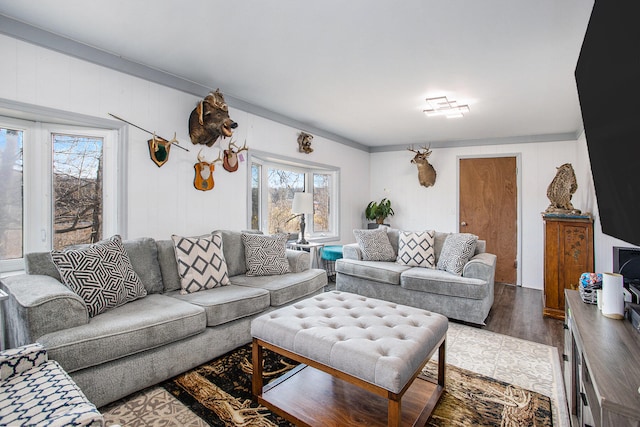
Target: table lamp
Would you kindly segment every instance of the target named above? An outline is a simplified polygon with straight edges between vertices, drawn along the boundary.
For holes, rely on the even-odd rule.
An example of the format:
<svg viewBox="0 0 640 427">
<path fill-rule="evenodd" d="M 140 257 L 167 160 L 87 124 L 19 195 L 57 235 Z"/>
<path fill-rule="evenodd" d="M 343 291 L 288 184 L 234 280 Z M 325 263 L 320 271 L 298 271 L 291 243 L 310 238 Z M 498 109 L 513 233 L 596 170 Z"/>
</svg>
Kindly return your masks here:
<svg viewBox="0 0 640 427">
<path fill-rule="evenodd" d="M 300 215 L 300 239 L 296 242 L 299 244 L 308 244 L 304 237 L 306 224 L 305 221 L 305 214 L 313 214 L 313 193 L 295 192 L 292 205 L 292 211 L 295 215 L 292 219 Z"/>
</svg>

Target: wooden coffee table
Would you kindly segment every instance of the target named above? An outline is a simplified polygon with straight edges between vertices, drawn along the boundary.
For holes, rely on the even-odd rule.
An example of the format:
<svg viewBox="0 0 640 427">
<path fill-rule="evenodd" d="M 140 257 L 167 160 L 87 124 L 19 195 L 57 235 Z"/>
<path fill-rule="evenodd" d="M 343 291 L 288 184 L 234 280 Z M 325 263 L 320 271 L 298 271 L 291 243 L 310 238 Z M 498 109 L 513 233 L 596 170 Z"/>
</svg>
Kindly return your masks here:
<svg viewBox="0 0 640 427">
<path fill-rule="evenodd" d="M 252 323 L 253 349 L 253 394 L 258 402 L 298 426 L 334 426 L 357 425 L 377 426 L 424 425 L 444 391 L 445 367 L 445 339 L 448 322 L 446 317 L 422 310 L 342 292 L 328 292 L 256 318 Z M 297 367 L 268 384 L 263 384 L 263 347 L 301 363 Z M 424 366 L 438 349 L 438 382 L 432 382 L 419 376 Z"/>
</svg>

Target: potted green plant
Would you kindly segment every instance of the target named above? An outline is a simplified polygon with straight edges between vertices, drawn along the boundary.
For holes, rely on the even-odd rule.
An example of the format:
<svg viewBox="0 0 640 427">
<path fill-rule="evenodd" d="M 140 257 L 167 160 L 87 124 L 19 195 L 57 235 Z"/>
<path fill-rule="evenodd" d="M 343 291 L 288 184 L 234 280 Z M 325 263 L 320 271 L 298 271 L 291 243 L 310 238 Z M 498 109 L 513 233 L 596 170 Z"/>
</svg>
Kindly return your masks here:
<svg viewBox="0 0 640 427">
<path fill-rule="evenodd" d="M 368 220 L 373 221 L 377 224 L 384 224 L 385 219 L 390 216 L 394 215 L 394 211 L 391 205 L 391 201 L 384 197 L 380 202 L 371 201 L 367 206 L 365 210 L 365 216 Z"/>
</svg>

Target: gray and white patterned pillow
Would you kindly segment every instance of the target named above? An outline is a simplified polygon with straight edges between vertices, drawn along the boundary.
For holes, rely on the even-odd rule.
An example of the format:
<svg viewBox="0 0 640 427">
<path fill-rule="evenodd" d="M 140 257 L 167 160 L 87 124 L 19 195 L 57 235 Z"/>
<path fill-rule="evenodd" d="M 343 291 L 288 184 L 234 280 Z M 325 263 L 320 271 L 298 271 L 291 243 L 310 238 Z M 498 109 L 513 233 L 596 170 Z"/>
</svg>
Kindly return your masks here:
<svg viewBox="0 0 640 427">
<path fill-rule="evenodd" d="M 187 294 L 230 284 L 226 262 L 223 252 L 223 243 L 221 235 L 210 235 L 202 237 L 184 237 L 172 235 L 179 274 L 181 281 L 181 294 Z"/>
<path fill-rule="evenodd" d="M 421 232 L 400 232 L 399 238 L 397 263 L 404 265 L 411 266 L 429 268 L 435 268 L 435 251 L 434 247 L 435 237 L 435 230 L 429 230 Z"/>
<path fill-rule="evenodd" d="M 120 235 L 115 235 L 109 239 L 77 249 L 55 250 L 51 252 L 52 259 L 59 272 L 64 284 L 83 299 L 91 318 L 107 310 L 145 296 L 147 293 L 140 279 L 133 269 L 128 255 L 122 244 Z"/>
<path fill-rule="evenodd" d="M 473 255 L 477 244 L 478 236 L 468 233 L 452 233 L 447 236 L 443 245 L 437 264 L 438 270 L 444 270 L 457 275 L 462 275 L 463 267 Z"/>
<path fill-rule="evenodd" d="M 286 242 L 288 238 L 287 234 L 264 235 L 243 233 L 242 238 L 244 246 L 247 270 L 246 276 L 263 276 L 284 274 L 290 272 L 289 264 L 286 255 Z"/>
<path fill-rule="evenodd" d="M 387 231 L 381 227 L 377 229 L 354 229 L 353 232 L 357 242 L 363 254 L 363 260 L 372 261 L 396 261 L 396 255 L 387 235 Z"/>
</svg>

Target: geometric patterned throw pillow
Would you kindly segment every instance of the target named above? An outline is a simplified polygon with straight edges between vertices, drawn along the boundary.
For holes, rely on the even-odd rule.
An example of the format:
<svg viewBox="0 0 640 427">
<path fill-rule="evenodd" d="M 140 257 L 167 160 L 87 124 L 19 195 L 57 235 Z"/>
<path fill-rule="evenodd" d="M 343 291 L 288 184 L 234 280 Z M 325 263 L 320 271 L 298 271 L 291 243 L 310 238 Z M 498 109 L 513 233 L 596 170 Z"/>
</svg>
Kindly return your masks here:
<svg viewBox="0 0 640 427">
<path fill-rule="evenodd" d="M 227 266 L 222 247 L 222 237 L 218 235 L 210 235 L 206 237 L 183 237 L 172 235 L 179 274 L 181 278 L 181 294 L 186 294 L 230 284 Z"/>
<path fill-rule="evenodd" d="M 428 230 L 423 232 L 400 232 L 399 239 L 397 263 L 409 266 L 431 268 L 435 268 L 435 251 L 434 247 L 435 235 L 435 230 Z"/>
<path fill-rule="evenodd" d="M 468 233 L 452 233 L 447 236 L 443 245 L 437 264 L 438 270 L 444 270 L 457 275 L 462 275 L 463 267 L 473 255 L 477 244 L 478 236 Z"/>
<path fill-rule="evenodd" d="M 286 255 L 286 242 L 288 238 L 288 234 L 281 233 L 273 235 L 252 234 L 242 233 L 242 240 L 244 245 L 247 271 L 246 276 L 263 276 L 284 274 L 290 272 L 289 264 Z"/>
<path fill-rule="evenodd" d="M 140 279 L 133 269 L 128 255 L 122 244 L 120 235 L 114 235 L 109 239 L 77 249 L 55 250 L 51 252 L 51 257 L 63 280 L 64 284 L 83 299 L 88 310 L 89 316 L 93 317 L 107 310 L 145 296 L 147 293 Z"/>
<path fill-rule="evenodd" d="M 388 237 L 387 232 L 385 228 L 379 228 L 377 229 L 354 229 L 353 232 L 360 249 L 363 255 L 363 260 L 370 261 L 396 261 L 396 255 Z"/>
</svg>

